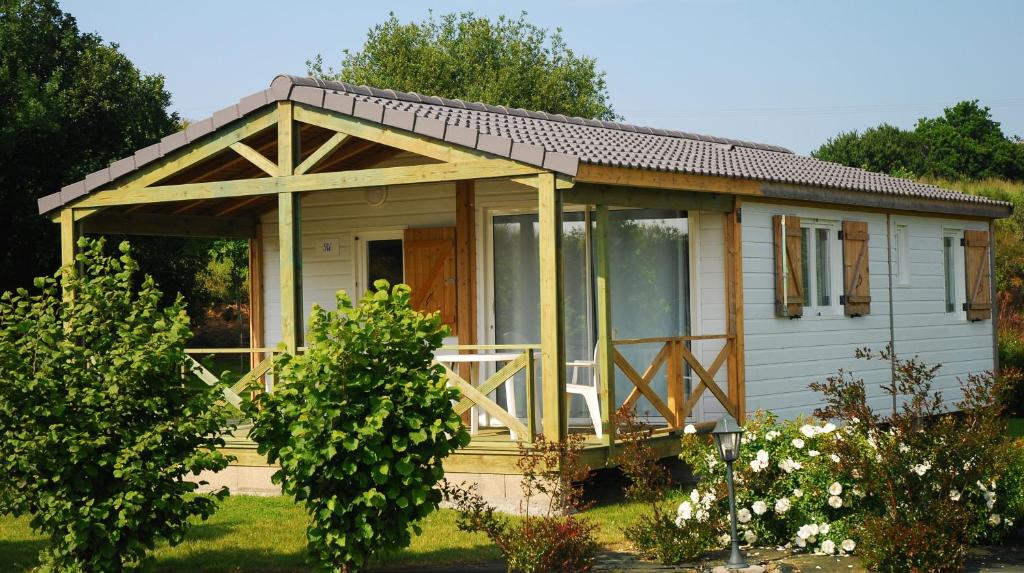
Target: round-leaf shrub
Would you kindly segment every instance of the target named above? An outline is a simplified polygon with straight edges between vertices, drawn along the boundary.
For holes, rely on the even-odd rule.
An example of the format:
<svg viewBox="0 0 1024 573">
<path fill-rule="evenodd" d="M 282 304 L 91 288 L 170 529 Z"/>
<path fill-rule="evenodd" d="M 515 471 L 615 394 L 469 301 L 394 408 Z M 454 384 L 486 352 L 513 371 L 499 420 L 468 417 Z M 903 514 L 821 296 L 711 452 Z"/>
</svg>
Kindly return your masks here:
<svg viewBox="0 0 1024 573">
<path fill-rule="evenodd" d="M 121 244 L 118 258 L 103 255 L 103 241 L 80 240 L 79 271 L 67 267 L 53 277 L 36 279 L 34 291 L 5 292 L 0 300 L 0 513 L 31 516 L 31 526 L 49 539 L 40 556 L 44 571 L 79 572 L 114 572 L 135 569 L 143 563 L 156 541 L 163 539 L 173 545 L 183 540 L 191 517 L 208 518 L 226 489 L 212 496 L 192 496 L 199 484 L 183 480 L 186 475 L 223 469 L 231 460 L 215 450 L 224 443 L 219 437 L 227 424 L 227 412 L 217 404 L 219 389 L 188 382 L 182 373 L 185 343 L 191 338 L 186 312 L 180 297 L 169 307 L 159 308 L 161 294 L 149 276 L 140 281 L 126 242 Z M 63 297 L 62 287 L 72 294 Z"/>
<path fill-rule="evenodd" d="M 410 307 L 410 288 L 400 284 L 391 289 L 385 281 L 376 282 L 376 292 L 368 293 L 356 307 L 342 291 L 338 295 L 336 312 L 314 307 L 309 324 L 306 351 L 299 355 L 284 355 L 274 364 L 278 386 L 272 393 L 259 395 L 249 408 L 254 417 L 253 437 L 270 462 L 280 461 L 281 468 L 274 477 L 284 491 L 303 503 L 311 519 L 307 531 L 308 546 L 316 565 L 323 571 L 362 570 L 376 552 L 406 547 L 411 540 L 410 530 L 420 533 L 416 522 L 435 510 L 442 496 L 435 486 L 443 477 L 442 460 L 470 440 L 451 402 L 459 398 L 458 391 L 447 386 L 443 368 L 433 362 L 433 351 L 440 346 L 446 331 L 438 314 L 423 315 Z"/>
</svg>

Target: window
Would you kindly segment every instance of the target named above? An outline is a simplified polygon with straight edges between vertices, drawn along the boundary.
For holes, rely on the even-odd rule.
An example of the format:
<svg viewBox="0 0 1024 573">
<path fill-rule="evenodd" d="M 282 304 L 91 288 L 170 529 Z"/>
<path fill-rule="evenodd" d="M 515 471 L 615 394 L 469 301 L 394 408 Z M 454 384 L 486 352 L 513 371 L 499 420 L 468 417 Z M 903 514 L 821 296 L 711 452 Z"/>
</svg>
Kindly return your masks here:
<svg viewBox="0 0 1024 573">
<path fill-rule="evenodd" d="M 366 292 L 373 290 L 373 285 L 376 280 L 383 279 L 393 285 L 405 282 L 404 265 L 404 247 L 402 230 L 370 230 L 356 233 L 355 240 L 356 275 L 355 280 L 355 297 L 357 301 Z"/>
<path fill-rule="evenodd" d="M 911 281 L 911 269 L 909 227 L 906 225 L 897 224 L 896 227 L 895 239 L 896 243 L 895 255 L 896 259 L 896 270 L 897 284 L 903 286 L 909 285 Z"/>
<path fill-rule="evenodd" d="M 821 309 L 833 307 L 834 299 L 833 294 L 834 260 L 838 260 L 833 251 L 838 243 L 830 239 L 834 230 L 832 225 L 823 223 L 811 223 L 801 228 L 802 237 L 804 306 Z"/>
<path fill-rule="evenodd" d="M 957 311 L 956 306 L 957 299 L 956 286 L 956 260 L 955 237 L 950 235 L 943 236 L 943 262 L 945 293 L 945 313 L 953 313 Z"/>
</svg>

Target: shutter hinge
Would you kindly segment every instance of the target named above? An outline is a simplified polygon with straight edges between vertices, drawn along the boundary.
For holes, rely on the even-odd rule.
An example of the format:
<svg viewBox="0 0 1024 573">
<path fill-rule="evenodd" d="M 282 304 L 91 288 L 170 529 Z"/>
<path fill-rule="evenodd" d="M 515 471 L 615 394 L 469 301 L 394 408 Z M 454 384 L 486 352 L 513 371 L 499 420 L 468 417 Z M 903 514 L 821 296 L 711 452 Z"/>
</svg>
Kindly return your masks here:
<svg viewBox="0 0 1024 573">
<path fill-rule="evenodd" d="M 840 305 L 846 305 L 846 296 L 844 295 L 840 295 L 839 299 Z"/>
<path fill-rule="evenodd" d="M 960 241 L 960 246 L 966 246 L 966 243 L 965 238 L 961 238 Z"/>
<path fill-rule="evenodd" d="M 838 232 L 838 238 L 841 242 L 843 239 L 843 232 L 844 231 L 840 230 Z"/>
<path fill-rule="evenodd" d="M 962 309 L 963 311 L 967 311 L 969 310 L 968 306 L 970 306 L 966 302 L 962 304 Z"/>
<path fill-rule="evenodd" d="M 740 224 L 742 224 L 742 208 L 737 208 L 736 211 L 736 222 Z"/>
</svg>

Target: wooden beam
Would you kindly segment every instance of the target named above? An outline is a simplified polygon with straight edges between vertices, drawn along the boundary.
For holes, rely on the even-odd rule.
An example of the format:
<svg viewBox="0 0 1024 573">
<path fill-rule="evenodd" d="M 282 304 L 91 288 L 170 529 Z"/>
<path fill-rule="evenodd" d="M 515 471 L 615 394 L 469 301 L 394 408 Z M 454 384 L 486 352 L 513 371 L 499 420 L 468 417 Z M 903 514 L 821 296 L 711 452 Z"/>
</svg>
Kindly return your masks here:
<svg viewBox="0 0 1024 573">
<path fill-rule="evenodd" d="M 561 191 L 556 189 L 554 174 L 543 173 L 537 176 L 539 223 L 540 326 L 542 366 L 542 402 L 543 414 L 542 425 L 545 437 L 552 441 L 562 441 L 567 435 L 566 398 L 563 289 L 562 258 L 562 210 Z"/>
<path fill-rule="evenodd" d="M 145 168 L 137 174 L 131 175 L 113 189 L 146 187 L 179 172 L 229 148 L 231 144 L 244 139 L 274 125 L 277 121 L 277 111 L 269 107 L 268 109 L 254 114 L 251 118 L 247 118 L 244 123 L 219 135 L 214 135 L 208 140 L 191 147 L 186 147 L 167 158 L 156 161 L 152 167 Z"/>
<path fill-rule="evenodd" d="M 216 213 L 216 217 L 224 216 L 244 208 L 256 202 L 263 200 L 263 196 L 259 195 L 237 201 L 227 206 Z"/>
<path fill-rule="evenodd" d="M 611 302 L 611 288 L 608 205 L 600 203 L 597 207 L 596 219 L 595 240 L 596 309 L 598 333 L 598 378 L 600 382 L 600 400 L 604 443 L 610 447 L 614 445 L 616 436 L 616 424 L 617 402 L 615 390 L 615 376 Z"/>
<path fill-rule="evenodd" d="M 300 195 L 296 194 L 280 193 L 278 197 L 279 231 L 279 272 L 281 307 L 281 324 L 282 340 L 288 351 L 294 353 L 301 344 L 303 331 L 302 320 L 303 305 L 302 299 L 301 216 L 301 206 Z"/>
<path fill-rule="evenodd" d="M 295 159 L 298 155 L 298 148 L 296 139 L 297 131 L 294 124 L 294 117 L 295 105 L 289 101 L 279 101 L 278 106 L 278 120 L 277 124 L 278 130 L 278 161 L 276 175 L 281 176 L 293 176 L 295 166 Z"/>
<path fill-rule="evenodd" d="M 729 396 L 735 400 L 737 412 L 737 420 L 740 425 L 745 422 L 746 406 L 745 367 L 744 295 L 743 276 L 742 204 L 742 198 L 736 197 L 734 209 L 727 215 L 726 225 L 731 228 L 731 270 L 733 298 L 732 305 L 734 309 L 732 316 L 732 352 L 735 357 L 731 365 L 735 367 L 736 373 L 734 378 L 735 388 L 735 396 Z"/>
<path fill-rule="evenodd" d="M 727 212 L 733 208 L 733 196 L 729 194 L 686 191 L 670 189 L 657 189 L 622 187 L 603 185 L 580 183 L 563 193 L 565 203 L 584 204 L 604 204 L 619 207 L 628 207 Z"/>
<path fill-rule="evenodd" d="M 74 264 L 77 250 L 77 240 L 80 232 L 79 225 L 75 223 L 73 209 L 69 208 L 65 208 L 60 211 L 60 237 L 61 259 L 61 266 L 64 267 Z"/>
<path fill-rule="evenodd" d="M 265 339 L 264 334 L 264 302 L 263 281 L 264 266 L 262 225 L 257 223 L 255 235 L 249 239 L 249 247 L 248 268 L 250 348 L 263 348 Z M 251 358 L 251 367 L 255 368 L 263 359 L 262 353 L 252 353 Z"/>
<path fill-rule="evenodd" d="M 294 174 L 301 175 L 306 173 L 313 168 L 348 140 L 350 136 L 344 133 L 335 133 L 323 144 L 295 168 Z"/>
<path fill-rule="evenodd" d="M 581 164 L 575 179 L 576 183 L 592 183 L 632 187 L 639 187 L 747 195 L 761 195 L 761 183 L 753 180 L 707 175 L 700 175 L 588 164 Z"/>
<path fill-rule="evenodd" d="M 145 213 L 132 213 L 114 212 L 107 210 L 81 222 L 83 233 L 105 235 L 117 234 L 151 236 L 199 237 L 219 238 L 249 238 L 255 236 L 257 220 L 252 218 L 234 218 Z"/>
<path fill-rule="evenodd" d="M 439 142 L 435 139 L 347 116 L 323 109 L 311 107 L 297 103 L 294 107 L 294 118 L 298 121 L 385 145 L 445 162 L 469 161 L 485 159 L 492 157 L 485 153 L 460 147 L 454 144 Z M 516 164 L 510 160 L 495 159 L 510 164 Z M 534 174 L 543 171 L 539 168 L 534 168 Z"/>
<path fill-rule="evenodd" d="M 978 203 L 957 202 L 941 199 L 883 193 L 848 190 L 789 184 L 761 183 L 761 194 L 764 198 L 824 205 L 834 209 L 837 204 L 857 207 L 858 210 L 887 212 L 902 211 L 918 216 L 931 214 L 954 215 L 958 218 L 977 218 L 986 219 L 1007 217 L 1011 215 L 1012 210 L 1009 206 Z"/>
<path fill-rule="evenodd" d="M 475 235 L 475 186 L 472 180 L 455 182 L 456 218 L 456 266 L 457 288 L 457 321 L 456 332 L 460 344 L 476 344 L 476 270 Z"/>
<path fill-rule="evenodd" d="M 515 165 L 496 164 L 489 159 L 465 163 L 417 165 L 413 166 L 376 168 L 353 171 L 310 174 L 227 181 L 195 183 L 102 191 L 84 197 L 75 207 L 100 207 L 204 199 L 239 197 L 261 195 L 356 188 L 390 185 L 420 184 L 475 179 L 503 178 L 533 172 L 533 168 Z"/>
<path fill-rule="evenodd" d="M 266 158 L 264 155 L 240 141 L 231 144 L 230 148 L 251 163 L 269 175 L 274 176 L 278 174 L 278 166 L 273 162 Z"/>
</svg>

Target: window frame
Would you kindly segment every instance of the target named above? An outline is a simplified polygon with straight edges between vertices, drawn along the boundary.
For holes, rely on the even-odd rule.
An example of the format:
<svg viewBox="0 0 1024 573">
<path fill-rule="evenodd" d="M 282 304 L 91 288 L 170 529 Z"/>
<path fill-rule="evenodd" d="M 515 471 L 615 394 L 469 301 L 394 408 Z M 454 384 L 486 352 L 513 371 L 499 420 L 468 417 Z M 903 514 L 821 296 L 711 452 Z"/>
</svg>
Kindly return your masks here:
<svg viewBox="0 0 1024 573">
<path fill-rule="evenodd" d="M 907 287 L 911 286 L 912 280 L 912 264 L 910 243 L 911 239 L 909 223 L 901 222 L 894 222 L 894 231 L 893 235 L 895 240 L 894 248 L 895 264 L 895 286 L 902 287 Z"/>
<path fill-rule="evenodd" d="M 384 240 L 398 240 L 402 241 L 404 251 L 404 235 L 405 227 L 394 227 L 390 228 L 377 228 L 361 230 L 353 230 L 353 236 L 355 264 L 355 275 L 352 280 L 355 286 L 353 297 L 354 302 L 358 303 L 369 289 L 368 278 L 368 250 L 370 242 Z M 405 275 L 404 262 L 404 252 L 403 254 L 403 280 Z"/>
<path fill-rule="evenodd" d="M 801 232 L 808 229 L 808 240 L 803 257 L 806 262 L 804 283 L 806 300 L 811 303 L 804 305 L 804 317 L 826 317 L 843 315 L 843 307 L 840 303 L 840 297 L 843 293 L 842 242 L 837 238 L 841 222 L 833 220 L 801 217 L 800 222 Z M 825 230 L 828 242 L 828 261 L 830 297 L 829 305 L 818 305 L 817 241 L 818 230 Z"/>
<path fill-rule="evenodd" d="M 966 301 L 966 280 L 965 255 L 962 243 L 964 236 L 964 228 L 943 228 L 940 243 L 940 253 L 943 269 L 943 287 L 942 308 L 944 316 L 951 322 L 963 322 L 967 320 L 964 308 Z M 954 302 L 952 311 L 947 310 L 947 286 L 952 279 Z M 947 264 L 945 246 L 947 238 L 951 240 L 951 245 L 953 264 L 951 270 Z M 952 270 L 952 278 L 947 274 Z"/>
</svg>

